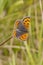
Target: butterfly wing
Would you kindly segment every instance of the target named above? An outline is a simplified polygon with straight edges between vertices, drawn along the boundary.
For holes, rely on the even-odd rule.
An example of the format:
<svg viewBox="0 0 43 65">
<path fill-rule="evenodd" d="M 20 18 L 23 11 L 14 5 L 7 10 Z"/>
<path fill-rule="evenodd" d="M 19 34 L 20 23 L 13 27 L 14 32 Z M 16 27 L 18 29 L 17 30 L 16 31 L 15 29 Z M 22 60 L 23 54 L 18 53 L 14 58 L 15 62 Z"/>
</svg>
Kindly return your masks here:
<svg viewBox="0 0 43 65">
<path fill-rule="evenodd" d="M 28 36 L 28 33 L 26 33 L 22 34 L 20 37 L 19 35 L 19 39 L 24 41 L 27 40 Z"/>
<path fill-rule="evenodd" d="M 19 29 L 19 31 L 24 32 L 29 32 L 27 30 L 22 23 L 22 20 L 19 24 L 17 29 Z"/>
<path fill-rule="evenodd" d="M 24 18 L 22 23 L 25 28 L 28 29 L 29 27 L 30 21 L 30 17 L 26 17 Z"/>
<path fill-rule="evenodd" d="M 20 23 L 21 23 L 20 20 L 16 20 L 15 23 L 15 27 L 18 28 Z"/>
<path fill-rule="evenodd" d="M 14 30 L 14 37 L 20 38 L 19 39 L 24 41 L 25 40 L 28 38 L 28 33 L 26 32 L 19 31 L 18 28 L 15 32 Z"/>
</svg>

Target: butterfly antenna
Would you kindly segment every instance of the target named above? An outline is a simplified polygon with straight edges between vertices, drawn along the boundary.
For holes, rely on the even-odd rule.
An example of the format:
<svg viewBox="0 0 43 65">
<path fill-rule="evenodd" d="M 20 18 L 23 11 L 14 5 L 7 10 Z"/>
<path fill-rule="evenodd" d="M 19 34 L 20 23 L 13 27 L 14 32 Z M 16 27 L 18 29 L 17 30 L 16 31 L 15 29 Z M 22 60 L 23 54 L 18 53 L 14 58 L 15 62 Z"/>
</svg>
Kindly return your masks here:
<svg viewBox="0 0 43 65">
<path fill-rule="evenodd" d="M 12 38 L 14 37 L 13 36 L 9 37 L 6 41 L 5 39 L 1 44 L 0 42 L 0 46 L 4 45 L 4 44 Z"/>
</svg>

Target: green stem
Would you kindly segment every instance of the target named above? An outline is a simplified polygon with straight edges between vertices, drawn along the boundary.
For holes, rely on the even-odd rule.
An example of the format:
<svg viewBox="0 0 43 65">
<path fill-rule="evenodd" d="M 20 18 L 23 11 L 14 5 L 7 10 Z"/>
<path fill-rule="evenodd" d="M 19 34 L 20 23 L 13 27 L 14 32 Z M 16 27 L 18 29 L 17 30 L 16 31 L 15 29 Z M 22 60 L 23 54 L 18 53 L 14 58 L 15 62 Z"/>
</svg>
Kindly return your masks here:
<svg viewBox="0 0 43 65">
<path fill-rule="evenodd" d="M 28 45 L 27 46 L 27 41 L 24 41 L 24 44 L 26 48 L 26 50 L 28 54 L 29 58 L 31 62 L 31 65 L 35 65 L 33 58 Z"/>
</svg>

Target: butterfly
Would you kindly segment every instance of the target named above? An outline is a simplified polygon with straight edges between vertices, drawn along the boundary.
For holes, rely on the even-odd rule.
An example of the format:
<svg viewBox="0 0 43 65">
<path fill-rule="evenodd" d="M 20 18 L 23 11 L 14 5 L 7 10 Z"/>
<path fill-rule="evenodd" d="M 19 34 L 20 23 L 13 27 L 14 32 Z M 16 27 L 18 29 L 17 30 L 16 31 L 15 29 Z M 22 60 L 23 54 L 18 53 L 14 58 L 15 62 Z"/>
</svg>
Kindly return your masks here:
<svg viewBox="0 0 43 65">
<path fill-rule="evenodd" d="M 21 20 L 19 20 L 15 21 L 16 30 L 14 32 L 14 37 L 20 38 L 19 39 L 24 41 L 27 40 L 28 36 L 28 31 L 30 23 L 30 17 L 26 17 Z"/>
</svg>

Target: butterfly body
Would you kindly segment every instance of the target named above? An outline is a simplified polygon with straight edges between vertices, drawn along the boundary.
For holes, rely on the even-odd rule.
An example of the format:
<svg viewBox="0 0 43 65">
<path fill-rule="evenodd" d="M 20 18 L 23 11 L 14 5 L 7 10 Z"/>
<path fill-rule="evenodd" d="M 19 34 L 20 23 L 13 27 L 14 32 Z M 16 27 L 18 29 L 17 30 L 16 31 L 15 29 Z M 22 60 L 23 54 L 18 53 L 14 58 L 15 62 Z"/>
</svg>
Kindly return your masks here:
<svg viewBox="0 0 43 65">
<path fill-rule="evenodd" d="M 26 28 L 23 26 L 22 22 L 22 20 L 19 24 L 17 29 L 19 29 L 19 31 L 24 32 L 28 32 Z"/>
<path fill-rule="evenodd" d="M 30 21 L 30 19 L 31 18 L 28 17 L 24 18 L 24 19 L 20 21 L 16 21 L 15 23 L 16 27 L 16 30 L 14 32 L 14 36 L 20 39 L 20 40 L 24 40 L 23 41 L 27 39 L 28 37 L 28 29 Z"/>
</svg>

